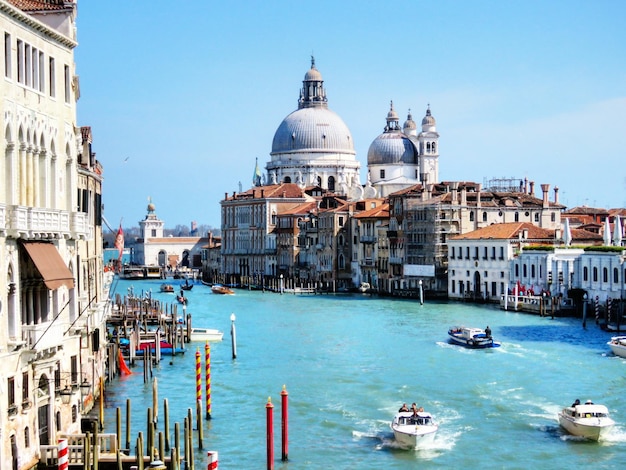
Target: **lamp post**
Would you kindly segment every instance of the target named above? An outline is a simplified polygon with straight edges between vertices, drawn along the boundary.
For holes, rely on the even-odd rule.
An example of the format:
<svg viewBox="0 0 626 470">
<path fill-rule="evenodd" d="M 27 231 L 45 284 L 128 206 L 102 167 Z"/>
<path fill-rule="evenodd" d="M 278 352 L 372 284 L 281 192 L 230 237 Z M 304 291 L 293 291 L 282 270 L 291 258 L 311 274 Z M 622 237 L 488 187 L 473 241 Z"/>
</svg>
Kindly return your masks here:
<svg viewBox="0 0 626 470">
<path fill-rule="evenodd" d="M 419 281 L 419 289 L 420 301 L 420 305 L 423 305 L 424 301 L 423 296 L 423 283 L 421 279 Z"/>
<path fill-rule="evenodd" d="M 284 289 L 284 283 L 283 274 L 280 274 L 280 284 L 279 288 L 280 290 L 280 294 L 282 294 Z"/>
<path fill-rule="evenodd" d="M 583 296 L 583 328 L 586 328 L 586 324 L 587 306 L 588 296 L 586 292 Z"/>
<path fill-rule="evenodd" d="M 61 400 L 64 405 L 68 405 L 69 404 L 71 400 L 72 392 L 68 385 L 65 385 L 65 388 L 59 392 L 60 397 L 61 395 Z"/>
</svg>

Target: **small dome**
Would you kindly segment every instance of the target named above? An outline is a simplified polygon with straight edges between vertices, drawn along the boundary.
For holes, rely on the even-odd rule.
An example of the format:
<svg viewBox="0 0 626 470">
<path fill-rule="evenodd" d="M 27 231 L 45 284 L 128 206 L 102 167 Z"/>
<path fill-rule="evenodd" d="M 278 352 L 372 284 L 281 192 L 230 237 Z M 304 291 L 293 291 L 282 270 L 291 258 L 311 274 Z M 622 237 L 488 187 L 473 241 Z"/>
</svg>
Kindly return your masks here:
<svg viewBox="0 0 626 470">
<path fill-rule="evenodd" d="M 304 80 L 307 81 L 323 81 L 322 76 L 320 72 L 316 69 L 314 65 L 312 65 L 311 69 L 308 70 L 305 75 Z"/>
<path fill-rule="evenodd" d="M 422 126 L 430 127 L 434 127 L 436 125 L 436 121 L 434 117 L 431 114 L 430 107 L 428 107 L 426 113 L 426 114 L 422 121 Z"/>
<path fill-rule="evenodd" d="M 147 207 L 147 211 L 150 212 L 154 212 L 155 210 L 155 205 L 153 203 L 149 203 Z"/>
<path fill-rule="evenodd" d="M 403 126 L 404 129 L 408 129 L 412 130 L 417 128 L 416 123 L 413 121 L 412 116 L 412 115 L 409 110 L 409 112 L 407 118 Z"/>
<path fill-rule="evenodd" d="M 377 137 L 372 143 L 369 148 L 367 158 L 368 165 L 373 164 L 394 164 L 398 163 L 415 164 L 418 162 L 418 152 L 414 145 L 408 137 L 400 132 L 385 132 Z"/>
</svg>

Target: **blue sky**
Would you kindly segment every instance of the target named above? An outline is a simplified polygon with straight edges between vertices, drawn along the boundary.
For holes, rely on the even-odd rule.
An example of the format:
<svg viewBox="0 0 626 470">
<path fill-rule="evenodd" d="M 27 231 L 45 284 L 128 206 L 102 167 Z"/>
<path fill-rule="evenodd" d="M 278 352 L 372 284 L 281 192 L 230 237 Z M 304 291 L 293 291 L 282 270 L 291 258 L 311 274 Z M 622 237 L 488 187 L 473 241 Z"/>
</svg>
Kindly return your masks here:
<svg viewBox="0 0 626 470">
<path fill-rule="evenodd" d="M 621 0 L 576 1 L 448 0 L 391 2 L 369 1 L 253 1 L 221 2 L 208 0 L 107 2 L 80 0 L 78 4 L 76 64 L 82 93 L 78 105 L 78 125 L 92 127 L 95 153 L 104 166 L 104 215 L 112 225 L 135 226 L 145 215 L 149 196 L 167 228 L 193 221 L 220 228 L 220 199 L 233 192 L 250 187 L 256 157 L 263 168 L 269 158 L 273 136 L 281 121 L 296 108 L 299 91 L 312 54 L 324 79 L 330 106 L 350 128 L 361 167 L 361 183 L 366 181 L 367 150 L 372 141 L 382 132 L 391 99 L 403 123 L 409 109 L 419 124 L 429 103 L 440 134 L 440 180 L 483 181 L 494 178 L 526 178 L 538 187 L 544 183 L 559 187 L 560 202 L 569 207 L 584 205 L 609 208 L 626 206 L 626 3 Z"/>
</svg>

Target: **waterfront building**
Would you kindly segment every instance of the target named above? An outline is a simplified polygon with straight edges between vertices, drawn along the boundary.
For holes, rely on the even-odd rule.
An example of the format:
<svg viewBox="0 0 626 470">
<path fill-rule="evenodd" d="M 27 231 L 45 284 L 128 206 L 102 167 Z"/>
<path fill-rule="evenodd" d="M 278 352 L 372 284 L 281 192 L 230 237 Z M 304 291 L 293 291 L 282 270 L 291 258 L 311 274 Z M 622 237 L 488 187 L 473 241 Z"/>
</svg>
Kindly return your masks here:
<svg viewBox="0 0 626 470">
<path fill-rule="evenodd" d="M 4 33 L 4 79 L 0 83 L 4 135 L 0 151 L 0 254 L 2 261 L 0 275 L 0 380 L 3 398 L 0 402 L 0 468 L 24 470 L 34 468 L 46 446 L 55 446 L 60 435 L 81 433 L 81 418 L 99 394 L 99 387 L 94 386 L 104 374 L 105 342 L 104 314 L 109 281 L 103 277 L 102 259 L 101 200 L 102 168 L 91 149 L 91 129 L 76 127 L 76 103 L 81 93 L 73 59 L 76 45 L 76 3 L 62 0 L 28 1 L 9 0 L 0 3 L 0 27 Z"/>
<path fill-rule="evenodd" d="M 400 128 L 399 119 L 392 102 L 386 118 L 386 125 L 382 134 L 375 138 L 368 150 L 368 180 L 375 189 L 377 196 L 382 197 L 420 183 L 433 183 L 438 182 L 439 135 L 436 130 L 436 121 L 432 115 L 429 107 L 422 121 L 422 130 L 418 135 L 416 124 L 413 120 L 410 112 L 402 128 Z"/>
<path fill-rule="evenodd" d="M 139 221 L 141 236 L 134 246 L 136 263 L 147 267 L 151 266 L 160 267 L 163 271 L 163 275 L 178 269 L 200 269 L 202 265 L 202 247 L 209 242 L 209 238 L 198 236 L 177 237 L 164 235 L 164 221 L 158 218 L 154 204 L 151 200 L 147 207 L 147 213 L 143 220 Z"/>
<path fill-rule="evenodd" d="M 584 250 L 573 262 L 572 286 L 584 290 L 587 294 L 587 298 L 591 303 L 597 299 L 605 304 L 610 298 L 616 306 L 619 301 L 623 302 L 626 297 L 625 285 L 626 273 L 626 248 L 616 247 L 612 250 L 607 251 L 591 248 Z"/>
<path fill-rule="evenodd" d="M 453 237 L 448 240 L 448 298 L 456 299 L 480 300 L 498 302 L 501 295 L 507 294 L 510 285 L 509 276 L 512 261 L 520 252 L 524 246 L 537 244 L 552 245 L 555 241 L 555 231 L 538 227 L 528 222 L 495 224 Z M 523 276 L 517 276 L 525 285 L 536 290 L 537 294 L 546 289 L 546 273 L 541 264 L 533 260 L 521 263 Z"/>
<path fill-rule="evenodd" d="M 380 275 L 379 271 L 382 258 L 379 253 L 385 245 L 384 241 L 380 243 L 379 239 L 381 232 L 385 233 L 388 229 L 389 213 L 389 205 L 382 199 L 366 202 L 366 208 L 362 211 L 357 213 L 351 218 L 353 238 L 352 271 L 353 277 L 352 282 L 356 287 L 363 283 L 369 283 L 372 288 L 379 290 Z"/>
<path fill-rule="evenodd" d="M 280 273 L 277 244 L 277 224 L 279 214 L 289 211 L 307 202 L 314 201 L 314 194 L 321 194 L 321 190 L 311 189 L 307 192 L 295 183 L 281 183 L 281 184 L 253 187 L 246 192 L 227 194 L 221 202 L 221 254 L 222 260 L 221 273 L 238 278 L 253 276 L 256 272 L 266 276 L 278 276 Z"/>
<path fill-rule="evenodd" d="M 208 238 L 208 243 L 202 247 L 201 253 L 202 259 L 202 264 L 201 271 L 203 279 L 209 282 L 215 282 L 221 272 L 221 237 L 216 237 L 209 231 Z"/>
<path fill-rule="evenodd" d="M 558 203 L 558 189 L 555 189 L 555 201 L 548 201 L 549 184 L 541 185 L 543 197 L 539 198 L 534 195 L 534 184 L 520 186 L 518 192 L 483 190 L 481 183 L 463 182 L 444 182 L 437 184 L 418 185 L 389 195 L 390 214 L 389 233 L 390 267 L 390 281 L 391 295 L 395 292 L 399 295 L 416 296 L 421 282 L 428 296 L 435 297 L 446 297 L 448 293 L 448 241 L 450 237 L 464 234 L 495 223 L 527 222 L 542 228 L 554 230 L 560 227 L 560 216 L 564 206 Z"/>
</svg>

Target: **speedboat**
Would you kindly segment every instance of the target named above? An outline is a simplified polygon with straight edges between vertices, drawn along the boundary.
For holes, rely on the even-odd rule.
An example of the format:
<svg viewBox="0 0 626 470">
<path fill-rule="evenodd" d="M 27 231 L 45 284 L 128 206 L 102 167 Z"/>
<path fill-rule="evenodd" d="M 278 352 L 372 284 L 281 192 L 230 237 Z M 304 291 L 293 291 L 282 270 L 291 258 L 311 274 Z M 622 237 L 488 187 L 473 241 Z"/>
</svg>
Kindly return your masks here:
<svg viewBox="0 0 626 470">
<path fill-rule="evenodd" d="M 607 344 L 615 355 L 621 357 L 626 358 L 626 336 L 617 336 L 612 338 Z"/>
<path fill-rule="evenodd" d="M 494 341 L 489 331 L 478 328 L 464 327 L 454 327 L 449 329 L 448 333 L 450 341 L 456 344 L 471 348 L 488 348 L 501 346 L 499 342 Z"/>
<path fill-rule="evenodd" d="M 562 409 L 558 416 L 560 426 L 573 435 L 583 437 L 587 439 L 597 441 L 601 439 L 611 430 L 615 423 L 609 416 L 608 409 L 603 405 L 597 405 L 588 400 L 585 404 L 578 404 L 578 399 L 573 405 Z"/>
<path fill-rule="evenodd" d="M 192 327 L 190 334 L 190 342 L 209 341 L 222 341 L 223 336 L 223 332 L 216 329 L 202 328 L 196 327 Z"/>
<path fill-rule="evenodd" d="M 234 294 L 234 291 L 228 287 L 220 284 L 214 284 L 211 288 L 212 292 L 218 294 Z"/>
<path fill-rule="evenodd" d="M 438 426 L 433 419 L 430 413 L 423 411 L 419 411 L 416 413 L 409 411 L 400 411 L 395 416 L 391 424 L 395 439 L 403 447 L 417 449 L 426 447 L 433 442 Z"/>
<path fill-rule="evenodd" d="M 363 282 L 359 285 L 358 290 L 362 293 L 367 293 L 371 291 L 371 286 L 370 284 L 366 282 Z"/>
</svg>

